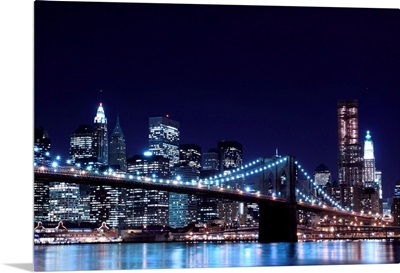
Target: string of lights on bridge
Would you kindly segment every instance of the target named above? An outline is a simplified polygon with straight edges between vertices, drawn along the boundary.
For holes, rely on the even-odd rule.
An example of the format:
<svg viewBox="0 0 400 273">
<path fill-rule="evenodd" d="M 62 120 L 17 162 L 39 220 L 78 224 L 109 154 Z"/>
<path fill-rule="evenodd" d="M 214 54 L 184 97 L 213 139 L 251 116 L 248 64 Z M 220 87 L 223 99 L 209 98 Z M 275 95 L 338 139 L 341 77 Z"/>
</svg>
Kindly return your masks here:
<svg viewBox="0 0 400 273">
<path fill-rule="evenodd" d="M 347 210 L 342 207 L 342 206 L 333 199 L 318 185 L 316 183 L 301 166 L 298 161 L 295 161 L 294 163 L 299 171 L 307 178 L 307 181 L 310 181 L 318 192 L 326 199 L 329 200 L 332 205 L 337 208 L 344 211 Z M 318 200 L 311 198 L 310 199 L 310 195 L 315 197 L 318 199 L 311 190 L 308 190 L 309 195 L 307 195 L 302 192 L 298 189 L 296 189 L 297 193 L 307 202 L 309 202 L 313 204 L 318 201 L 318 205 L 323 205 L 323 204 L 322 200 Z M 302 198 L 298 201 L 302 202 Z M 348 212 L 350 210 L 348 209 L 347 209 Z"/>
<path fill-rule="evenodd" d="M 226 183 L 225 187 L 229 190 L 237 190 L 241 191 L 240 189 L 236 189 L 228 184 L 229 182 L 259 174 L 264 171 L 278 166 L 279 164 L 286 163 L 288 158 L 284 157 L 278 159 L 275 161 L 263 166 L 259 166 L 260 162 L 260 159 L 258 159 L 229 171 L 222 174 L 211 176 L 197 180 L 183 181 L 179 175 L 174 179 L 168 179 L 156 178 L 153 174 L 152 178 L 137 176 L 136 179 L 143 180 L 150 182 L 181 184 L 197 186 L 209 186 L 217 187 L 222 189 Z M 300 172 L 306 177 L 308 181 L 312 182 L 315 187 L 322 196 L 329 201 L 335 207 L 341 210 L 345 210 L 334 200 L 319 186 L 310 177 L 297 161 L 294 162 Z M 314 195 L 312 191 L 308 190 L 308 194 L 306 194 L 297 187 L 296 192 L 299 198 L 299 202 L 307 202 L 314 205 L 316 203 L 321 206 L 326 205 L 325 201 Z M 101 173 L 106 176 L 111 175 L 131 179 L 135 178 L 134 175 L 117 174 L 110 169 Z M 59 167 L 57 162 L 53 162 L 52 166 L 55 172 Z M 252 189 L 246 185 L 245 192 L 250 193 Z M 94 171 L 94 175 L 101 175 L 98 171 Z M 93 174 L 90 168 L 86 170 Z M 75 168 L 70 168 L 71 172 L 73 172 Z M 275 198 L 275 192 L 271 195 Z M 57 158 L 58 162 L 60 159 L 58 156 Z M 259 191 L 255 193 L 259 193 Z"/>
</svg>

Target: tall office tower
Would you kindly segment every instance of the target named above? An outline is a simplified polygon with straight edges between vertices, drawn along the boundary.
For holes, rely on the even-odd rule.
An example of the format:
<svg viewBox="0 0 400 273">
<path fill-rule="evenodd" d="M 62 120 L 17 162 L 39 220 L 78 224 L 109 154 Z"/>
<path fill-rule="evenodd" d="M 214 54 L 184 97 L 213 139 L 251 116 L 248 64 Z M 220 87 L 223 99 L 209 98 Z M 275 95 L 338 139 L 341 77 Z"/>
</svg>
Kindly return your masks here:
<svg viewBox="0 0 400 273">
<path fill-rule="evenodd" d="M 187 226 L 189 223 L 196 222 L 198 196 L 190 194 L 180 194 L 170 193 L 169 198 L 169 225 L 174 228 Z M 180 144 L 180 161 L 174 166 L 173 171 L 175 178 L 185 182 L 187 181 L 191 183 L 197 183 L 200 177 L 201 163 L 201 150 L 200 146 L 192 144 Z"/>
<path fill-rule="evenodd" d="M 110 137 L 109 158 L 109 166 L 117 170 L 122 172 L 126 172 L 126 145 L 124 135 L 121 128 L 119 121 L 119 117 L 117 117 L 117 122 L 115 127 Z"/>
<path fill-rule="evenodd" d="M 79 187 L 77 184 L 60 182 L 52 182 L 49 188 L 49 221 L 52 222 L 60 222 L 58 221 L 77 223 L 80 221 L 79 196 Z"/>
<path fill-rule="evenodd" d="M 341 189 L 341 205 L 348 210 L 361 211 L 361 206 L 360 202 L 362 186 L 362 166 L 361 147 L 358 141 L 358 100 L 342 100 L 338 102 L 337 112 L 338 114 L 338 171 L 339 185 Z"/>
<path fill-rule="evenodd" d="M 179 122 L 172 120 L 167 116 L 165 117 L 153 117 L 149 118 L 149 150 L 155 155 L 162 155 L 170 160 L 170 167 L 172 167 L 179 162 L 179 155 L 180 133 L 180 126 Z"/>
<path fill-rule="evenodd" d="M 98 185 L 96 186 L 90 186 L 90 222 L 95 223 L 100 226 L 102 222 L 106 222 L 107 225 L 113 227 L 118 227 L 122 226 L 125 220 L 125 214 L 124 189 L 116 187 Z"/>
<path fill-rule="evenodd" d="M 93 134 L 93 146 L 92 144 L 93 151 L 93 155 L 95 158 L 97 163 L 104 166 L 108 166 L 108 142 L 107 119 L 101 102 L 98 108 L 97 113 L 94 119 Z"/>
<path fill-rule="evenodd" d="M 131 227 L 154 225 L 168 225 L 168 203 L 169 197 L 168 192 L 156 190 L 145 190 L 137 188 L 139 189 L 126 190 L 127 194 L 125 198 L 126 202 L 126 221 L 125 225 Z M 135 155 L 127 160 L 127 173 L 137 176 L 159 179 L 166 179 L 170 177 L 169 159 L 160 155 L 154 155 L 151 153 L 146 152 L 142 155 Z"/>
<path fill-rule="evenodd" d="M 202 153 L 202 157 L 201 178 L 205 179 L 216 175 L 219 174 L 220 165 L 219 160 L 219 153 L 217 149 L 210 149 L 208 152 Z"/>
<path fill-rule="evenodd" d="M 323 164 L 320 164 L 314 171 L 314 179 L 315 183 L 319 186 L 324 187 L 328 184 L 326 183 L 331 183 L 331 173 L 327 167 Z"/>
<path fill-rule="evenodd" d="M 219 152 L 220 158 L 220 173 L 229 172 L 234 169 L 242 166 L 242 144 L 236 141 L 228 141 L 222 140 L 217 143 L 217 148 Z M 243 210 L 238 209 L 245 207 L 245 204 L 241 202 L 221 199 L 219 203 L 218 215 L 219 219 L 225 219 L 232 223 L 242 218 L 245 219 L 246 217 Z M 236 180 L 234 183 L 229 185 L 243 190 L 245 187 L 245 180 L 244 179 L 240 180 Z"/>
<path fill-rule="evenodd" d="M 93 152 L 92 148 L 93 142 L 93 128 L 89 125 L 80 125 L 70 136 L 70 148 L 69 152 L 70 158 L 72 164 L 76 164 L 81 163 L 79 164 L 86 165 L 91 163 L 89 162 L 93 162 Z"/>
<path fill-rule="evenodd" d="M 172 168 L 179 163 L 179 155 L 180 133 L 180 125 L 178 121 L 171 120 L 168 115 L 165 117 L 153 117 L 149 118 L 149 150 L 156 155 L 160 155 L 165 157 L 169 159 L 169 164 L 171 171 L 172 178 L 175 178 L 176 174 L 173 173 L 174 169 Z M 171 198 L 173 203 L 183 198 L 180 194 L 170 192 L 168 196 Z M 175 206 L 172 210 L 176 211 Z M 174 224 L 173 222 L 168 224 Z"/>
<path fill-rule="evenodd" d="M 236 168 L 242 166 L 242 146 L 239 142 L 235 141 L 227 141 L 223 140 L 218 142 L 218 147 L 217 145 L 220 155 L 220 169 L 221 173 L 227 170 L 235 169 Z"/>
<path fill-rule="evenodd" d="M 331 173 L 327 167 L 323 164 L 321 164 L 317 166 L 317 167 L 314 171 L 313 176 L 314 174 L 314 180 L 315 184 L 324 189 L 325 188 L 331 184 Z M 312 188 L 315 195 L 318 196 L 322 196 L 322 192 L 317 190 L 317 188 L 312 185 L 311 184 L 311 188 Z"/>
<path fill-rule="evenodd" d="M 374 187 L 375 177 L 375 166 L 374 149 L 373 144 L 370 133 L 368 130 L 367 132 L 364 143 L 364 161 L 363 159 L 364 167 L 364 186 L 367 187 Z"/>
<path fill-rule="evenodd" d="M 50 158 L 51 148 L 51 140 L 47 132 L 42 128 L 35 128 L 34 135 L 34 163 L 37 167 L 39 165 L 50 166 L 51 162 L 51 156 Z M 43 222 L 43 223 L 48 221 L 49 204 L 49 185 L 46 183 L 34 181 L 34 221 L 37 222 Z"/>
<path fill-rule="evenodd" d="M 34 133 L 34 161 L 35 165 L 41 165 L 50 166 L 51 162 L 51 154 L 50 156 L 51 148 L 51 140 L 49 137 L 48 132 L 41 127 L 39 128 L 35 128 Z"/>
</svg>

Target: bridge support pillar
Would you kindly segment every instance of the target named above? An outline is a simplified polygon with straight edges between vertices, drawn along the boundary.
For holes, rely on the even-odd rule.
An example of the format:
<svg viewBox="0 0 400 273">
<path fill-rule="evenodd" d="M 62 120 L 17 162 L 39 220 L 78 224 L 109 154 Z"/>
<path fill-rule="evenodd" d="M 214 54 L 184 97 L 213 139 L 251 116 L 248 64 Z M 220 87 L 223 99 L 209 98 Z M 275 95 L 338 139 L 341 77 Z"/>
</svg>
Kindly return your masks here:
<svg viewBox="0 0 400 273">
<path fill-rule="evenodd" d="M 270 203 L 259 204 L 259 211 L 260 215 L 259 224 L 259 236 L 258 241 L 263 243 L 274 242 L 298 242 L 297 233 L 297 224 L 296 207 L 286 203 L 287 204 Z"/>
<path fill-rule="evenodd" d="M 298 242 L 297 233 L 297 205 L 295 191 L 296 178 L 294 160 L 294 156 L 289 156 L 288 165 L 288 170 L 289 190 L 287 198 L 288 202 L 287 203 L 269 202 L 264 202 L 259 204 L 259 212 L 260 216 L 259 223 L 259 242 Z"/>
</svg>

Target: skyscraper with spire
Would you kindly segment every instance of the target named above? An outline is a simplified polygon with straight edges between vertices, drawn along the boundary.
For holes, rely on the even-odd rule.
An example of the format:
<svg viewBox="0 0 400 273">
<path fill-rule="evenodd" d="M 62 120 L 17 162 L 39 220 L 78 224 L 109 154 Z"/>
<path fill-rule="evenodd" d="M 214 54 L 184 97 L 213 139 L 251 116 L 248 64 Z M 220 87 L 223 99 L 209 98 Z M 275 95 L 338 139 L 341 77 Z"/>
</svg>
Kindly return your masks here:
<svg viewBox="0 0 400 273">
<path fill-rule="evenodd" d="M 119 120 L 119 116 L 117 116 L 117 121 L 114 129 L 110 137 L 109 156 L 109 166 L 117 170 L 122 172 L 126 172 L 126 147 L 125 138 L 121 128 Z"/>
<path fill-rule="evenodd" d="M 93 151 L 93 155 L 96 160 L 99 164 L 107 166 L 108 164 L 108 142 L 107 119 L 101 102 L 98 108 L 97 113 L 94 119 L 93 134 L 93 143 L 92 147 Z"/>
<path fill-rule="evenodd" d="M 372 187 L 374 186 L 375 178 L 375 165 L 374 148 L 372 139 L 369 131 L 367 131 L 367 132 L 364 143 L 364 157 L 363 155 L 364 162 L 363 160 L 364 167 L 363 178 L 365 187 Z"/>
</svg>

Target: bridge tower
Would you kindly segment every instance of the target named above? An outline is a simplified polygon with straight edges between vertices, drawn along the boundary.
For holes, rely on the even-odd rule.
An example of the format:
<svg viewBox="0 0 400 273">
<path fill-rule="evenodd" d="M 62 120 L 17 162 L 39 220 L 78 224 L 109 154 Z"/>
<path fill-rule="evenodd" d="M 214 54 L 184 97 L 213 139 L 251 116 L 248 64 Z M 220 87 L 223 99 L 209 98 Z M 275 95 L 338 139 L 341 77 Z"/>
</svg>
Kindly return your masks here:
<svg viewBox="0 0 400 273">
<path fill-rule="evenodd" d="M 259 223 L 259 242 L 297 242 L 297 218 L 296 185 L 296 170 L 293 156 L 287 156 L 286 162 L 275 167 L 277 168 L 265 170 L 262 177 L 266 178 L 273 174 L 274 178 L 273 184 L 270 190 L 277 197 L 285 198 L 288 202 L 259 202 L 259 212 L 260 216 Z M 268 181 L 264 180 L 264 184 Z M 267 162 L 262 163 L 267 164 Z"/>
</svg>

